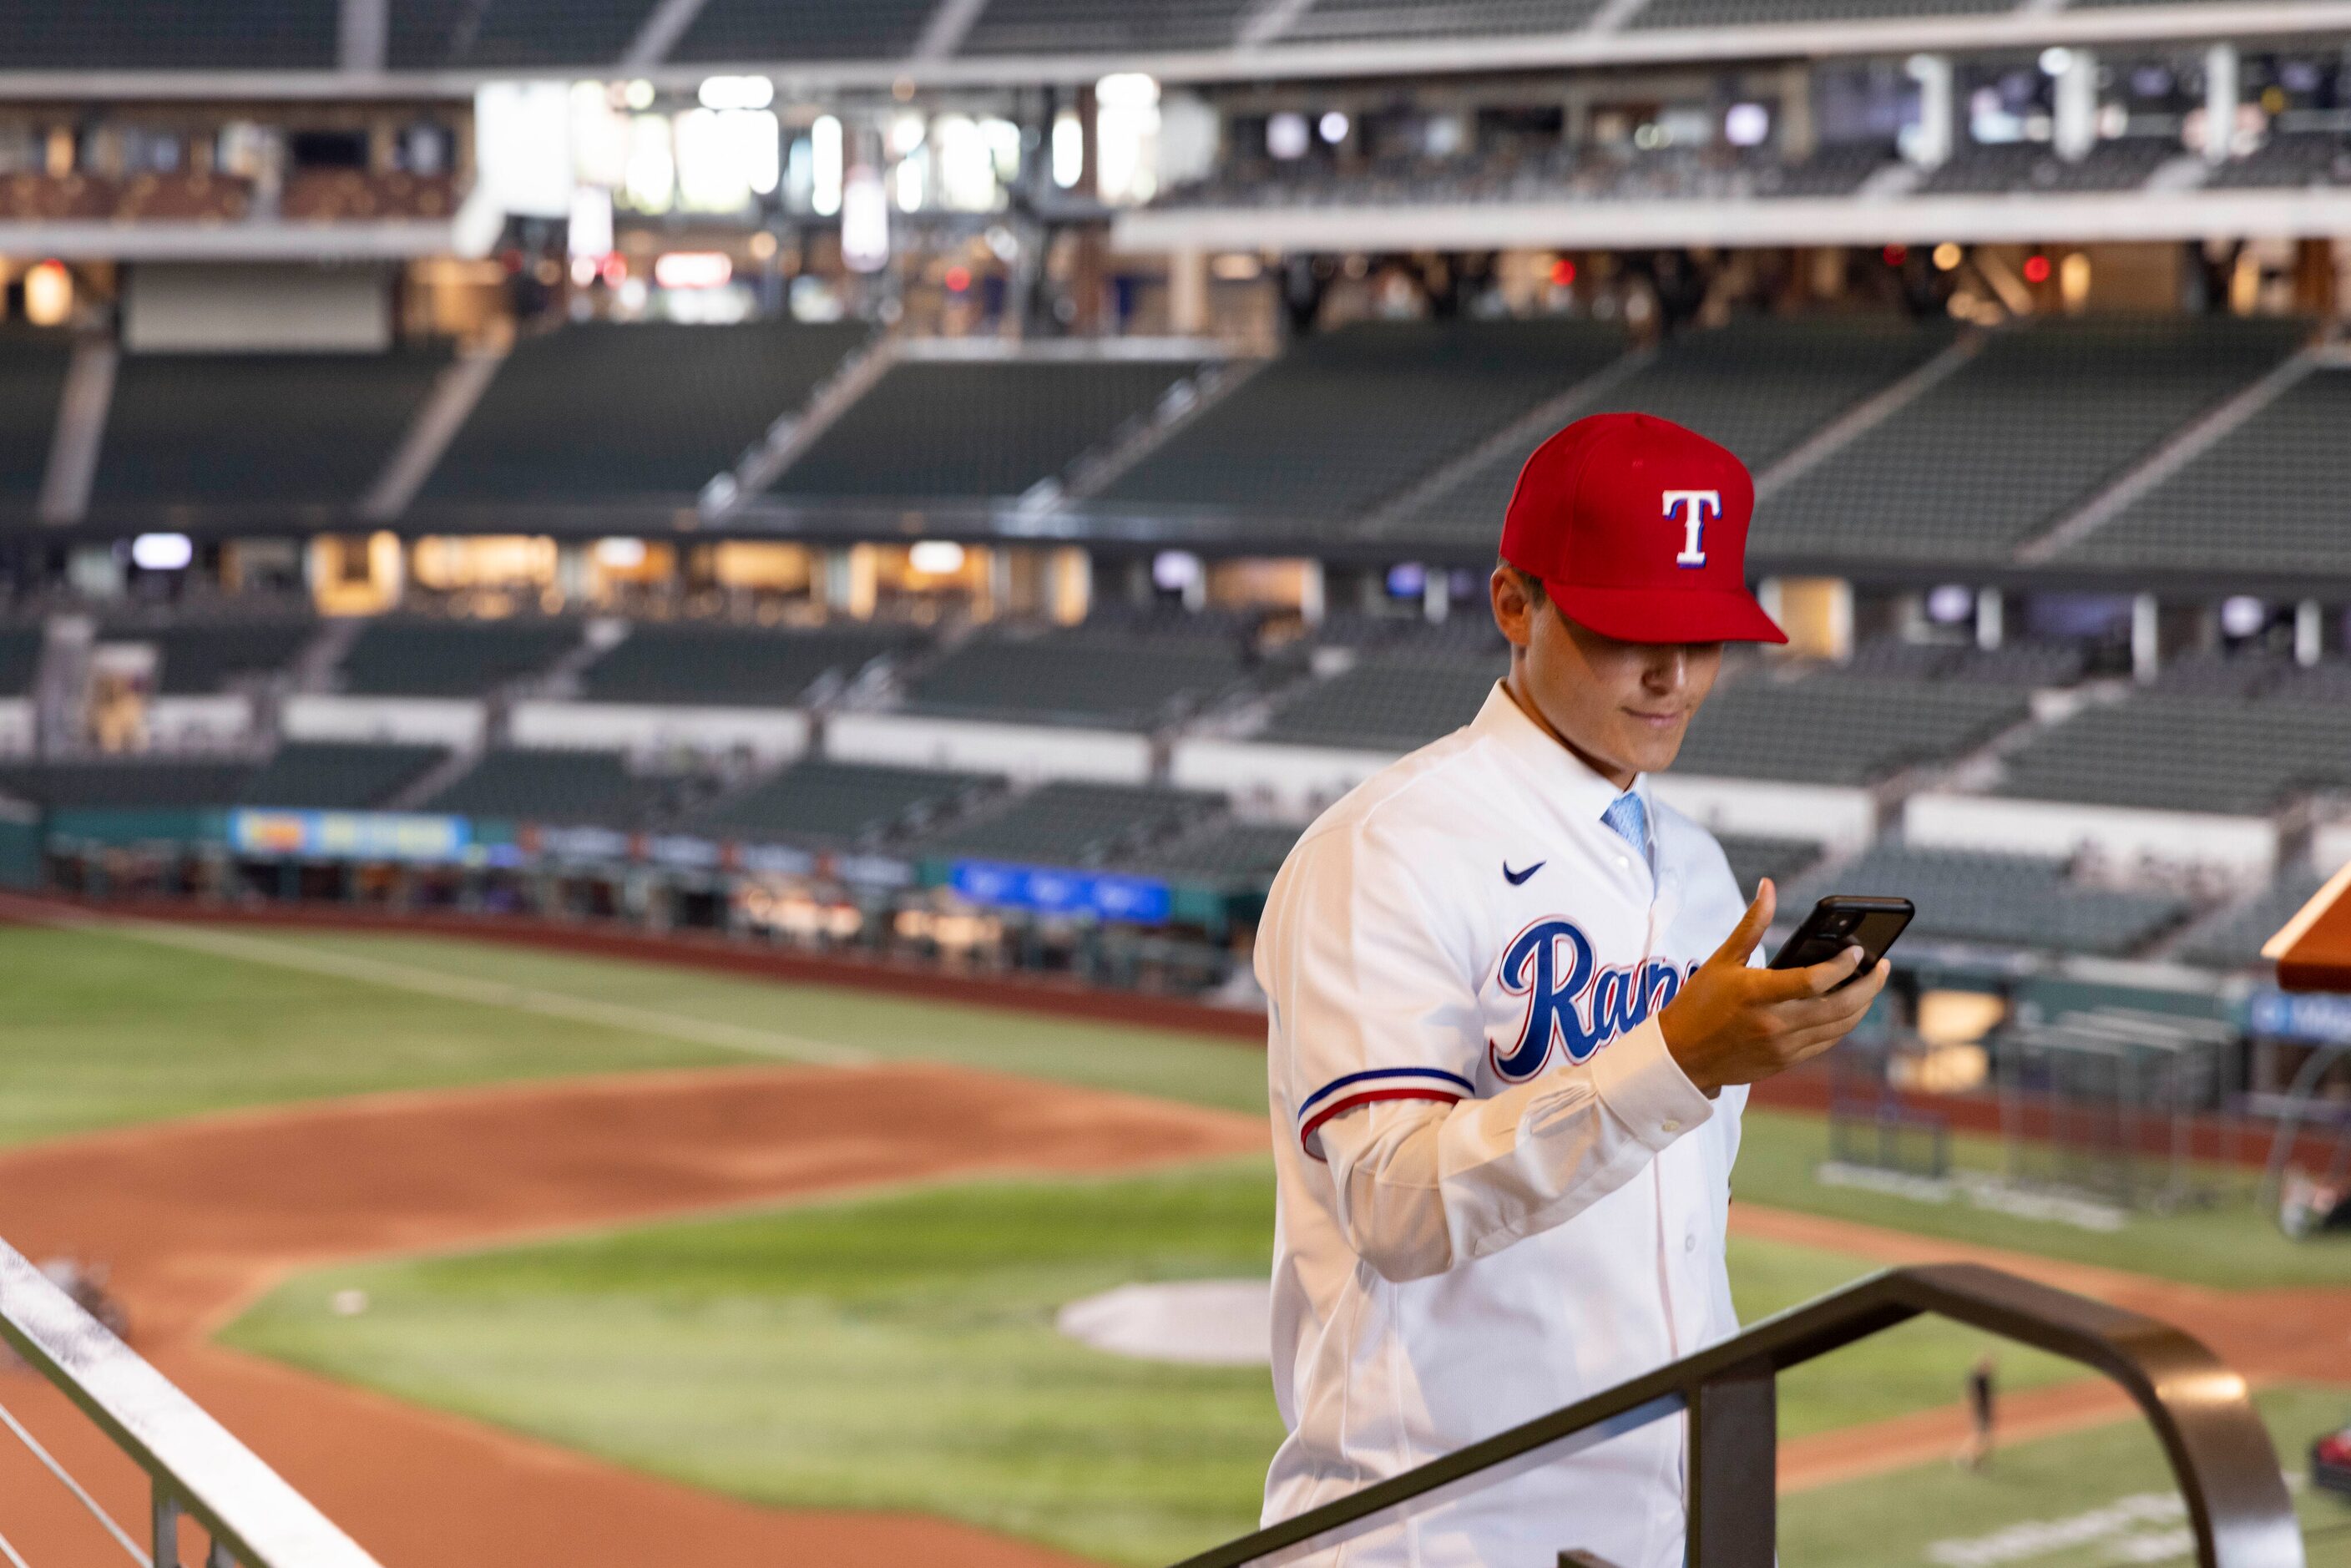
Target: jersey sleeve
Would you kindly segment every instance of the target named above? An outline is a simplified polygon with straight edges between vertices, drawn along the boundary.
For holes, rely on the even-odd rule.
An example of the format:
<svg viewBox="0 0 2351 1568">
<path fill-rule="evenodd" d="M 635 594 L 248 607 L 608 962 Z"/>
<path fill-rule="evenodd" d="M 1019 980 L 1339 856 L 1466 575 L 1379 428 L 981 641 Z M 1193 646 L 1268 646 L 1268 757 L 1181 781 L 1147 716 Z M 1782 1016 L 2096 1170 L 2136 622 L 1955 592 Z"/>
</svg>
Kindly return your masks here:
<svg viewBox="0 0 2351 1568">
<path fill-rule="evenodd" d="M 1261 975 L 1273 1013 L 1271 1086 L 1290 1113 L 1291 1128 L 1309 1154 L 1321 1158 L 1318 1130 L 1332 1118 L 1361 1105 L 1396 1101 L 1456 1102 L 1474 1094 L 1473 1071 L 1482 1045 L 1475 976 L 1467 971 L 1459 915 L 1449 921 L 1407 855 L 1361 824 L 1315 836 L 1296 851 L 1260 940 Z"/>
</svg>

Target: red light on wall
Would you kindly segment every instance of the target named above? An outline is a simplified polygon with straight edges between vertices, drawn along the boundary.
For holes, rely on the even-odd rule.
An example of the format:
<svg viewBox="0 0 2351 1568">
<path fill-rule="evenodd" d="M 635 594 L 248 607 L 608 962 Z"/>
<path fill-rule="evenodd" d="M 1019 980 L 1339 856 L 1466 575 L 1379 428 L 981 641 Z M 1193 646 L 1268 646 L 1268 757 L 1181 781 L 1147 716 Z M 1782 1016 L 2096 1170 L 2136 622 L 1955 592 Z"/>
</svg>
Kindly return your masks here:
<svg viewBox="0 0 2351 1568">
<path fill-rule="evenodd" d="M 1550 277 L 1553 286 L 1561 287 L 1572 287 L 1578 272 L 1572 259 L 1562 257 L 1554 261 L 1550 270 Z"/>
<path fill-rule="evenodd" d="M 2022 275 L 2028 283 L 2037 285 L 2046 282 L 2052 274 L 2052 264 L 2046 255 L 2035 254 L 2026 256 L 2022 267 Z"/>
<path fill-rule="evenodd" d="M 969 267 L 960 265 L 949 266 L 944 275 L 944 283 L 948 291 L 959 294 L 968 290 L 972 282 L 972 275 Z"/>
<path fill-rule="evenodd" d="M 1900 245 L 1888 245 L 1883 247 L 1881 254 L 1885 264 L 1889 267 L 1899 267 L 1906 261 L 1907 254 L 1907 246 Z"/>
</svg>

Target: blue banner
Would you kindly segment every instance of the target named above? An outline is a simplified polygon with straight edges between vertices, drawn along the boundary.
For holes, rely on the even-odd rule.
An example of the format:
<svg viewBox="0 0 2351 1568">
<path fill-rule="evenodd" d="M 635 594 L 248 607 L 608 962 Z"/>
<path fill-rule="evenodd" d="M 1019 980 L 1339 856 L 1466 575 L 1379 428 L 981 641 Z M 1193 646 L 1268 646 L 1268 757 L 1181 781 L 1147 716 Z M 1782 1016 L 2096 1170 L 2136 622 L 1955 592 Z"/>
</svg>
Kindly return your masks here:
<svg viewBox="0 0 2351 1568">
<path fill-rule="evenodd" d="M 2325 993 L 2290 993 L 2273 989 L 2255 991 L 2248 1001 L 2247 1032 L 2279 1039 L 2321 1043 L 2351 1043 L 2351 996 Z"/>
<path fill-rule="evenodd" d="M 465 861 L 471 843 L 470 822 L 462 816 L 299 810 L 237 809 L 228 813 L 228 841 L 235 852 L 259 857 L 446 863 Z"/>
<path fill-rule="evenodd" d="M 1061 915 L 1086 915 L 1104 919 L 1147 925 L 1165 923 L 1172 906 L 1172 893 L 1166 883 L 1133 876 L 964 859 L 952 864 L 949 885 L 961 896 L 976 904 Z"/>
</svg>

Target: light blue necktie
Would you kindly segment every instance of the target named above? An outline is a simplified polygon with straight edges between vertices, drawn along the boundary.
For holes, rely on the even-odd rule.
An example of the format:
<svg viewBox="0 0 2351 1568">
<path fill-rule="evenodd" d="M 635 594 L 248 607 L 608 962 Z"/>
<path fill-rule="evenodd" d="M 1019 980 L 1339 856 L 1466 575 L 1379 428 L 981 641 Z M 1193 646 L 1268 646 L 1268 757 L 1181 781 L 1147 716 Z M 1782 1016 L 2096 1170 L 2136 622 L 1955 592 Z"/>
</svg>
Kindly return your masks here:
<svg viewBox="0 0 2351 1568">
<path fill-rule="evenodd" d="M 1603 815 L 1603 821 L 1633 846 L 1641 856 L 1645 864 L 1650 864 L 1647 821 L 1645 804 L 1636 791 L 1627 790 L 1614 800 Z"/>
</svg>

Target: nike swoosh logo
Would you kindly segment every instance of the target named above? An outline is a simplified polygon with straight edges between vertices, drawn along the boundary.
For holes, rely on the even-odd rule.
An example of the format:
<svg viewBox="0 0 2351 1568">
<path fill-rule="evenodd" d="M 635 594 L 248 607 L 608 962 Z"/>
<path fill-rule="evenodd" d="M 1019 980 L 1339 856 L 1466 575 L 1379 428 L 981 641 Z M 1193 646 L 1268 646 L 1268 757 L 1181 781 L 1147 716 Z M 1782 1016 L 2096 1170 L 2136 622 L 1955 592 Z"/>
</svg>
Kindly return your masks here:
<svg viewBox="0 0 2351 1568">
<path fill-rule="evenodd" d="M 1506 862 L 1502 862 L 1502 873 L 1508 883 L 1514 886 L 1520 885 L 1543 867 L 1548 862 L 1539 861 L 1520 871 L 1513 872 Z"/>
</svg>

